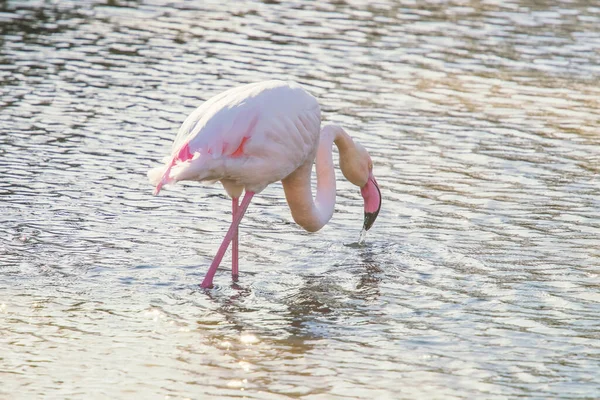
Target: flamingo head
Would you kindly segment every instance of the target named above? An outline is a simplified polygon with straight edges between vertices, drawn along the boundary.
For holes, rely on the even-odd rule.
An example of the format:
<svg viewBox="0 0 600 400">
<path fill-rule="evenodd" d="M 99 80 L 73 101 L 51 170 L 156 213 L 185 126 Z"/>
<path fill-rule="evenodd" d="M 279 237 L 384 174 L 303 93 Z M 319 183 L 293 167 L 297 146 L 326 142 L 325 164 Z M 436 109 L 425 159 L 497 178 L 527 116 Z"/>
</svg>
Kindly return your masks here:
<svg viewBox="0 0 600 400">
<path fill-rule="evenodd" d="M 340 158 L 341 169 L 345 177 L 353 184 L 360 187 L 361 193 L 364 200 L 364 220 L 363 229 L 366 231 L 370 229 L 378 216 L 381 206 L 381 193 L 377 182 L 373 174 L 373 163 L 369 154 L 363 146 L 354 141 L 356 151 L 351 158 L 343 160 Z"/>
</svg>

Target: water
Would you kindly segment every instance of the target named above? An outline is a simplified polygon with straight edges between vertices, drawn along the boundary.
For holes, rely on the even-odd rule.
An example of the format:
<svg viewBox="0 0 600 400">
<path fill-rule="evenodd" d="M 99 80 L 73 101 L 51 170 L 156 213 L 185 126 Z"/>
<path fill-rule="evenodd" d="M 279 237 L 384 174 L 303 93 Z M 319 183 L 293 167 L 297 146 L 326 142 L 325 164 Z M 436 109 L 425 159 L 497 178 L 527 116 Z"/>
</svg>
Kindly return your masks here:
<svg viewBox="0 0 600 400">
<path fill-rule="evenodd" d="M 600 391 L 600 117 L 600 7 L 589 1 L 314 2 L 156 2 L 3 1 L 0 13 L 0 398 L 96 398 L 413 399 L 597 398 Z M 241 227 L 240 282 L 231 284 L 228 254 L 216 276 L 213 291 L 197 288 L 230 221 L 230 203 L 219 186 L 179 185 L 154 198 L 144 173 L 164 156 L 183 118 L 205 99 L 232 86 L 276 77 L 296 80 L 321 100 L 325 122 L 341 124 L 371 151 L 384 208 L 363 245 L 356 246 L 363 220 L 360 192 L 338 174 L 338 203 L 333 220 L 318 234 L 306 234 L 292 222 L 280 185 L 273 185 L 253 201 Z"/>
</svg>

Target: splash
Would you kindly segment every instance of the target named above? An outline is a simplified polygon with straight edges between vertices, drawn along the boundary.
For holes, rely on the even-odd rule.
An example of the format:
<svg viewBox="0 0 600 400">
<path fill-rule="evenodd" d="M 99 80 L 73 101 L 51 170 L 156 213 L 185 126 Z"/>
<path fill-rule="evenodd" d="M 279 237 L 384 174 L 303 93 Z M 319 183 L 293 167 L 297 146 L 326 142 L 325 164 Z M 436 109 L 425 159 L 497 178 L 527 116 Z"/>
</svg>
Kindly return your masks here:
<svg viewBox="0 0 600 400">
<path fill-rule="evenodd" d="M 358 243 L 359 246 L 363 246 L 365 244 L 367 232 L 364 228 L 361 231 L 359 238 Z"/>
</svg>

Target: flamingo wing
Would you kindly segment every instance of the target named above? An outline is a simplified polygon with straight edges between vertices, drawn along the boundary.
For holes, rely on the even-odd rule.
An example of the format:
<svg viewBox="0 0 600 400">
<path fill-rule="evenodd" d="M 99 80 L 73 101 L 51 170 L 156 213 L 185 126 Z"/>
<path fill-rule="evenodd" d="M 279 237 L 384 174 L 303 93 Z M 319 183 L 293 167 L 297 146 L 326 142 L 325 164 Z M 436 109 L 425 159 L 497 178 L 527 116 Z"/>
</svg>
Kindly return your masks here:
<svg viewBox="0 0 600 400">
<path fill-rule="evenodd" d="M 248 85 L 240 88 L 234 88 L 209 99 L 188 116 L 180 128 L 173 144 L 171 154 L 167 159 L 164 166 L 152 169 L 148 174 L 152 183 L 156 185 L 155 195 L 159 193 L 163 185 L 174 181 L 172 174 L 173 167 L 179 166 L 179 171 L 187 163 L 201 157 L 219 157 L 225 155 L 239 156 L 243 150 L 243 146 L 252 133 L 258 119 L 258 111 L 244 105 L 242 100 L 245 93 L 256 85 Z"/>
<path fill-rule="evenodd" d="M 182 180 L 218 180 L 224 178 L 231 163 L 231 159 L 243 158 L 260 153 L 264 156 L 271 149 L 277 148 L 276 152 L 283 160 L 286 152 L 297 151 L 298 143 L 312 147 L 317 142 L 320 122 L 320 111 L 316 99 L 296 85 L 278 81 L 268 81 L 243 86 L 229 90 L 210 99 L 195 110 L 183 123 L 172 146 L 172 152 L 165 165 L 149 172 L 150 179 L 156 186 L 156 195 L 164 184 Z M 317 135 L 317 140 L 307 138 L 307 130 L 309 136 Z M 248 152 L 246 148 L 251 148 L 255 151 Z M 238 163 L 238 168 L 245 167 Z"/>
<path fill-rule="evenodd" d="M 248 107 L 243 107 L 248 104 L 252 90 L 260 87 L 260 83 L 255 83 L 228 90 L 209 99 L 188 116 L 180 128 L 172 146 L 172 155 L 176 154 L 184 144 L 194 140 L 196 146 L 200 146 L 217 143 L 224 139 L 235 142 L 242 139 L 235 133 L 240 133 L 237 129 L 241 129 L 249 116 Z"/>
</svg>

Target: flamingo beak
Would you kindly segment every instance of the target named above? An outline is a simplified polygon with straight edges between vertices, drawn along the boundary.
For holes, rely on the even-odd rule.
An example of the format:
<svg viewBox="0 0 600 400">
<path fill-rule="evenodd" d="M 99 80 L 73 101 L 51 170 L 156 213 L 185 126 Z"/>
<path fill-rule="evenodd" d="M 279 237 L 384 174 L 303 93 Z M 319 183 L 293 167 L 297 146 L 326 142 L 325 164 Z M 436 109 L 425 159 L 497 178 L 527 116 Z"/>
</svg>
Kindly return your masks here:
<svg viewBox="0 0 600 400">
<path fill-rule="evenodd" d="M 361 189 L 361 194 L 364 200 L 364 221 L 363 230 L 368 231 L 371 227 L 377 218 L 381 205 L 381 195 L 379 187 L 371 171 L 367 183 Z"/>
</svg>

